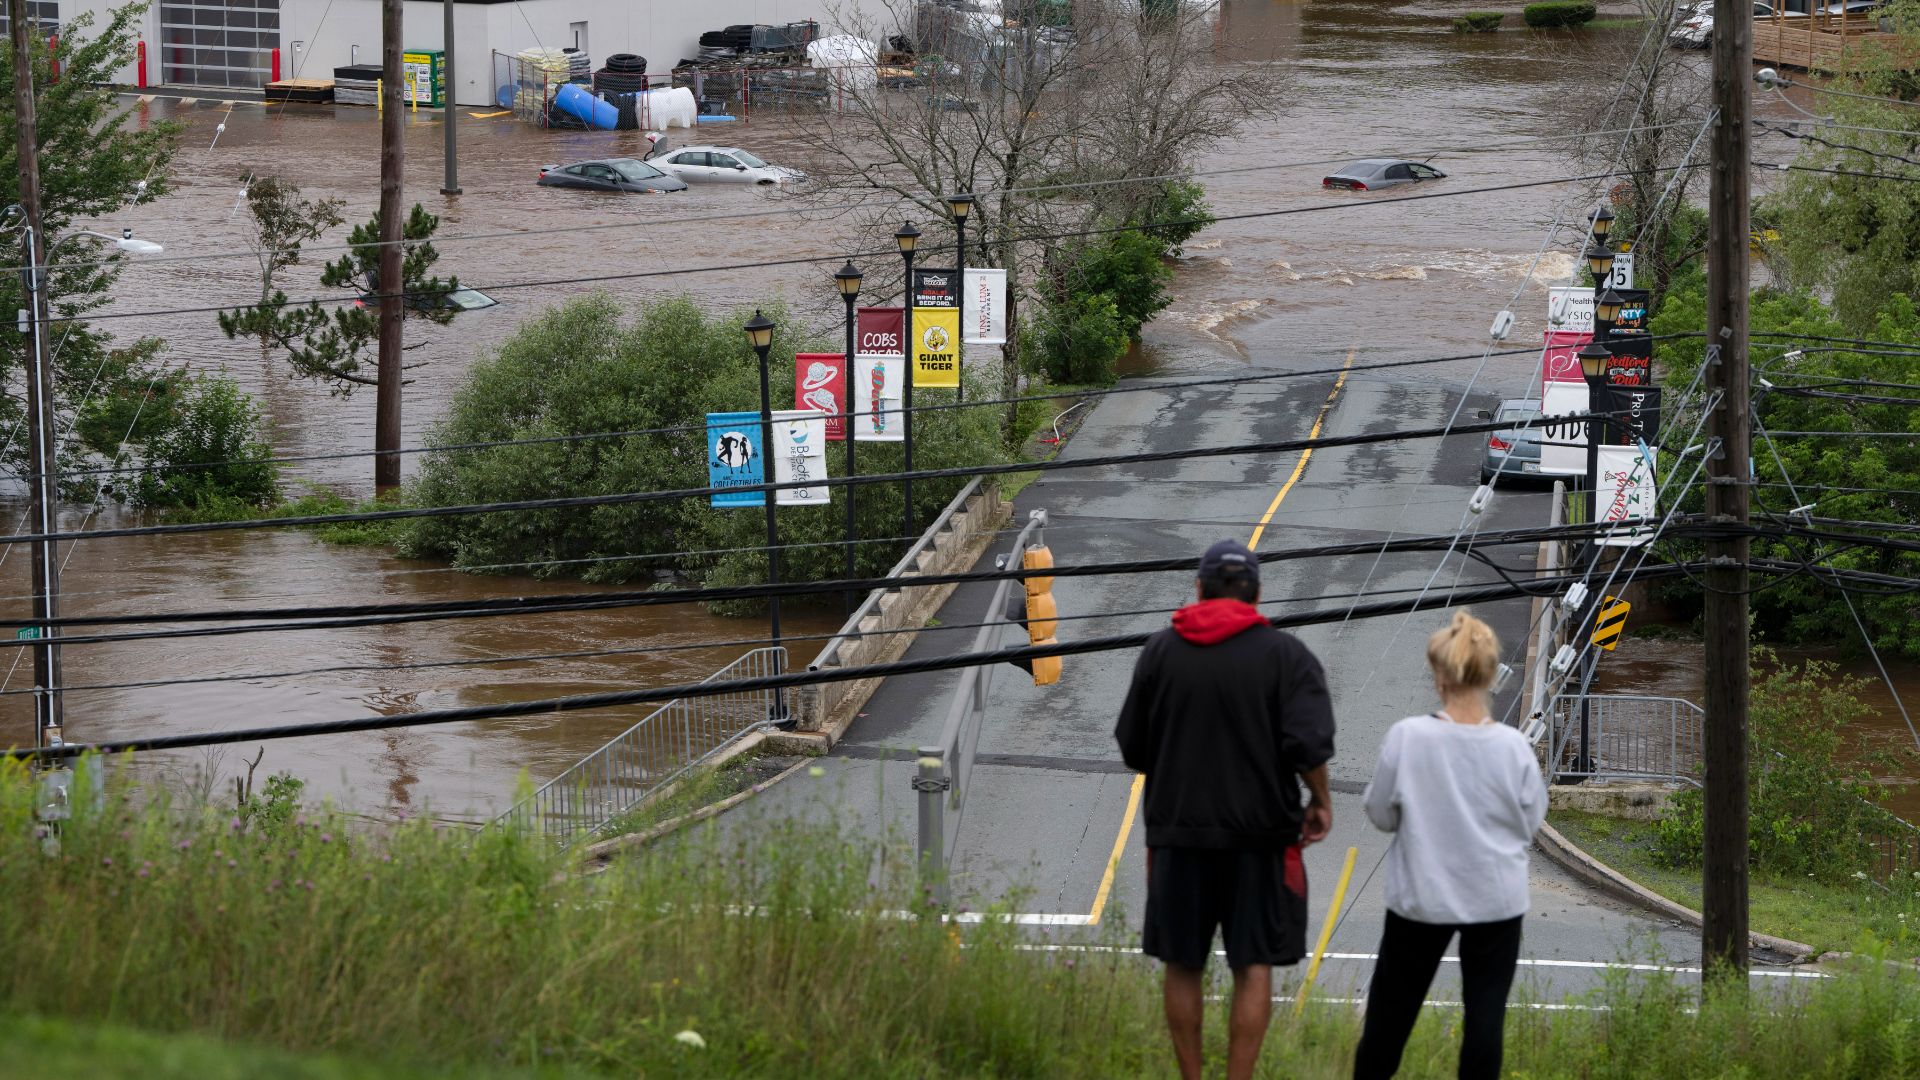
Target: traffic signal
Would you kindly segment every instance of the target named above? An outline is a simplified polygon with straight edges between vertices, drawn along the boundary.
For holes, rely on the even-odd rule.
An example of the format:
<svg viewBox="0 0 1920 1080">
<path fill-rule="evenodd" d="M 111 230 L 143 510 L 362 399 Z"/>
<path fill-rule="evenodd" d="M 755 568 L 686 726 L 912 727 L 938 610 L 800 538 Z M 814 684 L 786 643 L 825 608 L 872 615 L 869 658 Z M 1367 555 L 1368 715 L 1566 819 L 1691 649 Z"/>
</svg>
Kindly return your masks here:
<svg viewBox="0 0 1920 1080">
<path fill-rule="evenodd" d="M 1032 646 L 1056 645 L 1057 605 L 1052 593 L 1053 575 L 1029 577 L 1025 579 L 1025 624 Z M 1059 681 L 1061 670 L 1061 657 L 1034 658 L 1030 668 L 1036 685 L 1051 685 Z M 1054 564 L 1050 549 L 1043 545 L 1027 547 L 1023 553 L 1023 567 L 1028 570 L 1052 568 Z"/>
</svg>

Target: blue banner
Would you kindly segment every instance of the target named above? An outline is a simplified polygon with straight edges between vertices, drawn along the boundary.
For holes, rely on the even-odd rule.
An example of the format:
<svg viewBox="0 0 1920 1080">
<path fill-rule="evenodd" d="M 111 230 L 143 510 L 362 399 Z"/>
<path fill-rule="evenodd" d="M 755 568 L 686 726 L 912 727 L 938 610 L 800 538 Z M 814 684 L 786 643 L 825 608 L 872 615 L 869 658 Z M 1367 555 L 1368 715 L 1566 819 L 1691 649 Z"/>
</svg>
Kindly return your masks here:
<svg viewBox="0 0 1920 1080">
<path fill-rule="evenodd" d="M 754 486 L 765 483 L 761 442 L 761 420 L 759 412 L 723 412 L 707 414 L 707 436 L 709 475 L 709 486 L 715 488 Z M 717 492 L 711 496 L 711 505 L 720 508 L 764 507 L 765 493 L 760 491 L 734 493 Z"/>
</svg>

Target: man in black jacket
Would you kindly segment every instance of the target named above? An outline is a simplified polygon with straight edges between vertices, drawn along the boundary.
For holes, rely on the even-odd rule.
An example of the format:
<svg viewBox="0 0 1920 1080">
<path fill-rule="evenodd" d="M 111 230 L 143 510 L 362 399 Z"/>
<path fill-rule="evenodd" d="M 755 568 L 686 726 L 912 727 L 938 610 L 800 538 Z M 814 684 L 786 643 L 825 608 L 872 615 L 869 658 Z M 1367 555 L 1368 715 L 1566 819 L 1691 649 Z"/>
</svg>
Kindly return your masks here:
<svg viewBox="0 0 1920 1080">
<path fill-rule="evenodd" d="M 1254 606 L 1259 596 L 1259 563 L 1244 545 L 1223 540 L 1208 549 L 1199 566 L 1196 603 L 1176 611 L 1170 628 L 1155 634 L 1142 648 L 1115 732 L 1126 765 L 1144 774 L 1149 883 L 1142 951 L 1165 962 L 1164 1007 L 1181 1074 L 1189 1080 L 1200 1077 L 1203 973 L 1217 927 L 1221 929 L 1235 986 L 1230 1021 L 1229 1078 L 1251 1078 L 1270 1018 L 1272 965 L 1292 965 L 1305 955 L 1306 887 L 1301 848 L 1325 838 L 1332 823 L 1326 764 L 1333 752 L 1334 722 L 1321 663 L 1295 637 L 1272 628 Z M 1299 780 L 1305 780 L 1311 798 L 1302 806 Z"/>
</svg>

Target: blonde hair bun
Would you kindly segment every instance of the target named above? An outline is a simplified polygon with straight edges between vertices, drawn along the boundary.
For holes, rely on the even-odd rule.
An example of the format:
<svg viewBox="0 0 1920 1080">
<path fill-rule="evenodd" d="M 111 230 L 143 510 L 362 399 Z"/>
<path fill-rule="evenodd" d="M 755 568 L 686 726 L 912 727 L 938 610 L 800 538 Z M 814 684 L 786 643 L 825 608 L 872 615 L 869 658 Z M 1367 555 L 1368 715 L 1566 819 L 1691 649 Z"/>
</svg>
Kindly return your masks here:
<svg viewBox="0 0 1920 1080">
<path fill-rule="evenodd" d="M 1445 687 L 1480 690 L 1491 685 L 1499 664 L 1500 644 L 1492 628 L 1464 609 L 1455 612 L 1449 625 L 1434 632 L 1429 639 L 1427 649 L 1428 662 L 1438 681 Z"/>
</svg>

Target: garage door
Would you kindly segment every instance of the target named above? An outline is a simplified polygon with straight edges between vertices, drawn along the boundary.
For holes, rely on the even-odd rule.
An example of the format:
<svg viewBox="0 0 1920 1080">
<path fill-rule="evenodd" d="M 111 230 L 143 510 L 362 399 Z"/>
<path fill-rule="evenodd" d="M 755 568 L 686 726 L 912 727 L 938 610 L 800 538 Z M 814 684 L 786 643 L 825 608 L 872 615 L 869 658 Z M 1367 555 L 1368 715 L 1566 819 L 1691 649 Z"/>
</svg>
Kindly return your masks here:
<svg viewBox="0 0 1920 1080">
<path fill-rule="evenodd" d="M 161 55 L 162 81 L 170 84 L 215 87 L 260 88 L 270 79 L 271 51 L 279 46 L 280 0 L 200 0 L 194 3 L 161 3 Z"/>
</svg>

